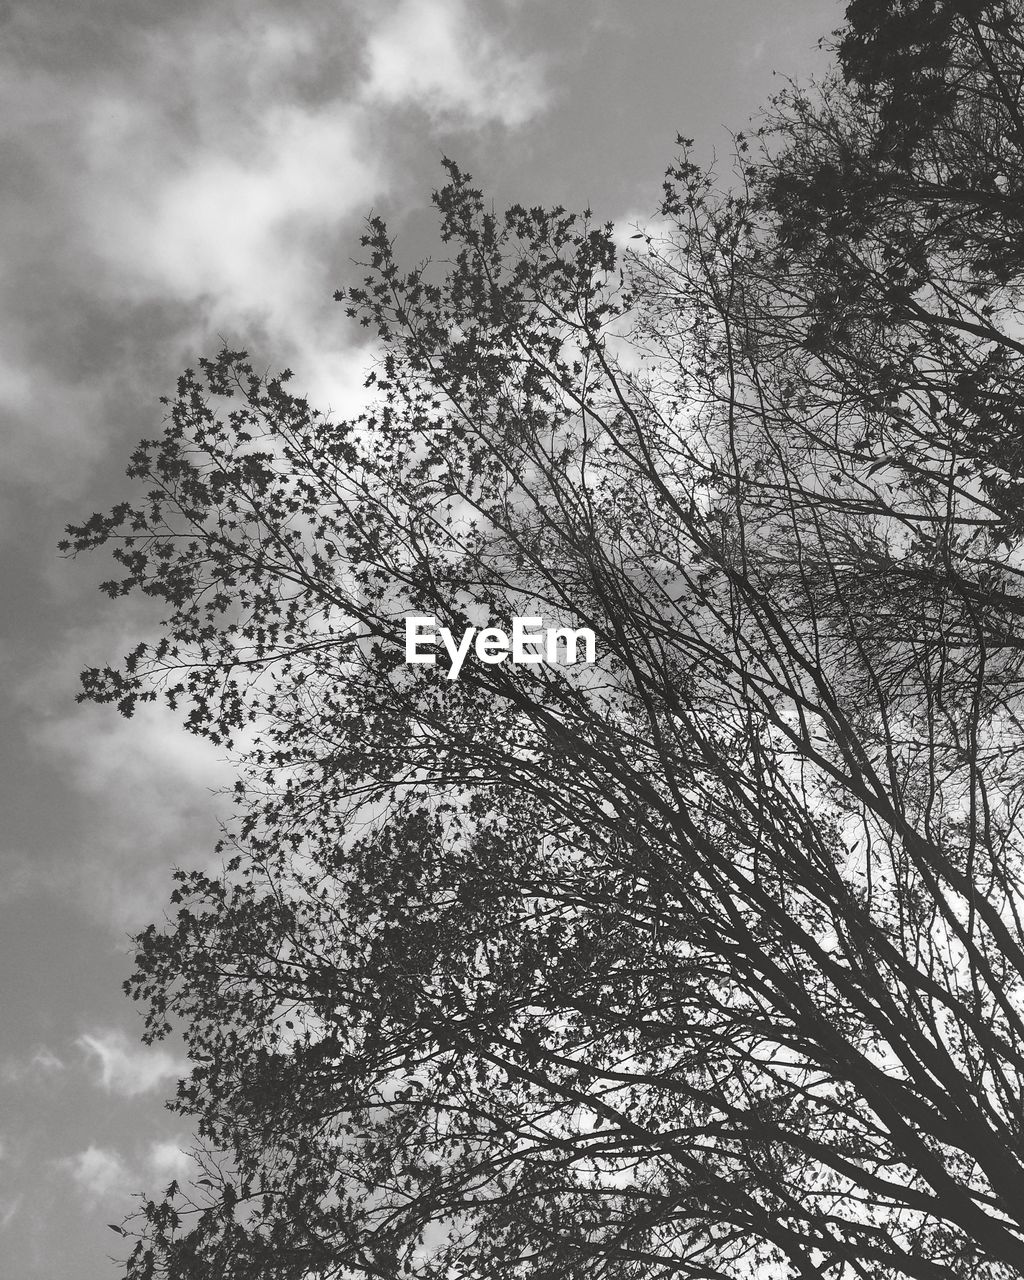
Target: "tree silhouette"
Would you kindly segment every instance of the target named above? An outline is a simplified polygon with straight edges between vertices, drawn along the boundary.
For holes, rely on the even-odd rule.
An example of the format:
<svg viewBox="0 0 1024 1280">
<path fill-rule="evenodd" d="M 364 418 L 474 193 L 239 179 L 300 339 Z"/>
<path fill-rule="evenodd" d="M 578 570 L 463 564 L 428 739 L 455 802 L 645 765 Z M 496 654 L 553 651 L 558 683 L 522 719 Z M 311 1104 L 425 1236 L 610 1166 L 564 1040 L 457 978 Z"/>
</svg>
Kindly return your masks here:
<svg viewBox="0 0 1024 1280">
<path fill-rule="evenodd" d="M 162 696 L 192 730 L 242 757 L 223 876 L 178 872 L 175 919 L 142 933 L 130 992 L 145 1005 L 149 1039 L 181 1027 L 194 1065 L 173 1106 L 198 1125 L 203 1176 L 142 1205 L 128 1277 L 652 1277 L 998 1278 L 1024 1275 L 1024 935 L 1021 923 L 1020 522 L 1022 55 L 1020 4 L 854 2 L 835 43 L 838 72 L 821 87 L 777 99 L 758 139 L 738 138 L 734 185 L 725 192 L 683 152 L 667 179 L 661 218 L 621 257 L 609 228 L 560 210 L 513 208 L 500 218 L 453 163 L 436 201 L 450 262 L 403 270 L 381 221 L 368 224 L 366 276 L 345 301 L 380 339 L 376 408 L 352 422 L 334 422 L 229 350 L 182 376 L 161 437 L 141 444 L 130 469 L 149 491 L 69 532 L 69 552 L 109 545 L 124 572 L 106 590 L 155 596 L 168 611 L 158 639 L 85 676 L 83 697 L 132 709 Z M 454 632 L 530 615 L 597 634 L 596 663 L 465 663 L 458 677 L 404 661 L 403 619 L 430 614 Z"/>
</svg>

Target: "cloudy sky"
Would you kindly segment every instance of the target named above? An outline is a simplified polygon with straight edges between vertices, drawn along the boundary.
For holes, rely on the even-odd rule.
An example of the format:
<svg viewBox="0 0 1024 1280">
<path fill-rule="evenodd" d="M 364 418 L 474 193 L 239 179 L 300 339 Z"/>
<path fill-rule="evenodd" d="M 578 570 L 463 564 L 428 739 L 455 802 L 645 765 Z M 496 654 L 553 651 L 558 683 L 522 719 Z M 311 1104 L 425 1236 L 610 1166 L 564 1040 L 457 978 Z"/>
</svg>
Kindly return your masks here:
<svg viewBox="0 0 1024 1280">
<path fill-rule="evenodd" d="M 63 528 L 120 497 L 128 451 L 140 437 L 154 434 L 178 371 L 226 341 L 249 348 L 257 364 L 296 369 L 295 387 L 322 407 L 351 405 L 366 365 L 357 333 L 330 296 L 352 277 L 361 221 L 371 209 L 386 216 L 411 259 L 430 241 L 429 197 L 448 153 L 502 204 L 560 204 L 626 223 L 653 213 L 677 132 L 696 138 L 705 159 L 780 85 L 772 72 L 804 79 L 822 64 L 816 41 L 840 20 L 840 0 L 247 0 L 37 0 L 0 3 L 0 272 L 0 423 L 0 579 L 3 815 L 0 844 L 0 1256 L 10 1280 L 115 1280 L 118 1240 L 104 1224 L 119 1221 L 137 1190 L 161 1186 L 187 1168 L 188 1133 L 162 1105 L 180 1070 L 175 1049 L 143 1050 L 138 1015 L 119 990 L 130 968 L 130 934 L 163 914 L 171 866 L 203 862 L 216 839 L 228 766 L 156 711 L 127 723 L 105 709 L 75 705 L 78 670 L 121 653 L 133 629 L 133 605 L 112 608 L 95 590 L 106 564 L 62 562 L 54 548 Z"/>
</svg>

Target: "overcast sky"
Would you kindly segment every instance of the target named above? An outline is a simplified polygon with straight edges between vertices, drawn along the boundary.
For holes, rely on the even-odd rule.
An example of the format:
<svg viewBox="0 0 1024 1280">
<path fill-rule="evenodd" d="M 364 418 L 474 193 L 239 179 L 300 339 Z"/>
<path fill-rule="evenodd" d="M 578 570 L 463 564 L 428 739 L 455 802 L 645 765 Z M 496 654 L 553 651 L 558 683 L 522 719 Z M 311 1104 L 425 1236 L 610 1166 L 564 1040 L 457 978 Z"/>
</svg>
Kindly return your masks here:
<svg viewBox="0 0 1024 1280">
<path fill-rule="evenodd" d="M 430 242 L 429 192 L 443 180 L 440 156 L 452 155 L 498 203 L 560 204 L 624 222 L 653 214 L 677 133 L 694 137 L 709 158 L 779 85 L 772 72 L 805 79 L 822 64 L 815 45 L 841 18 L 838 0 L 295 0 L 288 3 L 175 0 L 0 0 L 0 232 L 3 244 L 0 354 L 2 619 L 3 813 L 0 846 L 0 1271 L 13 1280 L 115 1280 L 118 1240 L 104 1224 L 121 1220 L 135 1190 L 161 1187 L 187 1168 L 188 1133 L 162 1105 L 179 1072 L 174 1049 L 143 1050 L 139 1016 L 119 990 L 131 966 L 130 933 L 163 915 L 171 866 L 205 862 L 215 841 L 228 765 L 157 711 L 125 721 L 106 709 L 75 705 L 78 670 L 120 654 L 133 633 L 133 604 L 113 607 L 94 590 L 108 564 L 61 561 L 54 548 L 64 526 L 109 505 L 124 492 L 127 454 L 139 438 L 155 434 L 178 371 L 226 341 L 249 348 L 257 364 L 296 369 L 294 388 L 322 407 L 350 405 L 365 371 L 356 331 L 330 296 L 352 277 L 361 221 L 371 209 L 386 216 L 412 259 Z"/>
</svg>

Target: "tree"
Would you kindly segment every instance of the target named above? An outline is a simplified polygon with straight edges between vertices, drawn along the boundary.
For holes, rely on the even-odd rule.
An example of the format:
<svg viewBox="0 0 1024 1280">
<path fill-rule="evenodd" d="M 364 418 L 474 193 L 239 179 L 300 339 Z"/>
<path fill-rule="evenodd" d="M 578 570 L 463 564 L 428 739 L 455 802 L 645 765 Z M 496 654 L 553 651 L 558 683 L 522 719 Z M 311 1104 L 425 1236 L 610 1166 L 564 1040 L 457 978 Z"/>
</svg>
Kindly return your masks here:
<svg viewBox="0 0 1024 1280">
<path fill-rule="evenodd" d="M 145 1005 L 149 1040 L 181 1027 L 194 1064 L 173 1105 L 198 1125 L 204 1176 L 144 1203 L 129 1278 L 336 1276 L 998 1278 L 1024 1275 L 1024 938 L 1021 925 L 1020 358 L 1020 5 L 857 2 L 835 42 L 839 72 L 813 93 L 778 99 L 756 146 L 739 137 L 735 186 L 725 193 L 684 154 L 667 180 L 662 221 L 620 265 L 611 231 L 565 211 L 515 208 L 499 219 L 454 164 L 436 200 L 451 262 L 403 271 L 382 222 L 368 224 L 366 277 L 346 301 L 381 340 L 374 411 L 338 424 L 230 350 L 182 376 L 161 437 L 141 444 L 130 465 L 148 493 L 69 531 L 69 552 L 109 546 L 124 572 L 106 590 L 154 596 L 168 609 L 159 639 L 84 675 L 84 696 L 123 711 L 163 696 L 194 731 L 242 757 L 223 875 L 178 872 L 174 918 L 141 934 L 130 992 Z M 459 675 L 404 662 L 404 618 L 431 614 L 454 632 L 529 615 L 596 632 L 595 664 L 466 662 Z"/>
</svg>

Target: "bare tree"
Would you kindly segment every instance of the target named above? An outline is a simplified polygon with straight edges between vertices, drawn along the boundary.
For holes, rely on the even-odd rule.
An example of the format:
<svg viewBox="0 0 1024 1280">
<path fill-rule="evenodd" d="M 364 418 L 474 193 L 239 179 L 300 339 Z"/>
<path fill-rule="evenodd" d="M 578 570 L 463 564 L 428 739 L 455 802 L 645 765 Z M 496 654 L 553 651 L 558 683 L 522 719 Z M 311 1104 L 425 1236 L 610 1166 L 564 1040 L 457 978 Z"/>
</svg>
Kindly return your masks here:
<svg viewBox="0 0 1024 1280">
<path fill-rule="evenodd" d="M 852 5 L 836 46 L 840 74 L 813 93 L 780 98 L 754 146 L 738 138 L 736 184 L 724 194 L 685 155 L 669 174 L 661 219 L 620 266 L 610 230 L 557 209 L 494 213 L 455 165 L 436 200 L 451 262 L 403 271 L 382 223 L 369 224 L 367 276 L 346 298 L 382 340 L 377 409 L 353 423 L 335 423 L 228 351 L 182 377 L 161 439 L 142 444 L 131 465 L 150 492 L 69 532 L 72 552 L 109 544 L 124 570 L 109 594 L 144 591 L 168 606 L 160 639 L 85 677 L 85 696 L 131 710 L 160 695 L 186 710 L 188 728 L 243 755 L 223 877 L 180 872 L 176 918 L 141 935 L 131 993 L 145 1003 L 150 1039 L 180 1025 L 195 1065 L 173 1105 L 195 1120 L 207 1154 L 203 1179 L 145 1203 L 128 1276 L 692 1277 L 997 1278 L 1024 1275 L 1021 831 L 1018 280 L 1021 167 L 1019 5 L 936 4 Z M 466 661 L 459 672 L 405 663 L 403 619 L 428 614 L 456 633 L 529 615 L 597 635 L 595 663 Z M 895 21 L 914 37 L 904 61 L 882 57 Z"/>
</svg>

